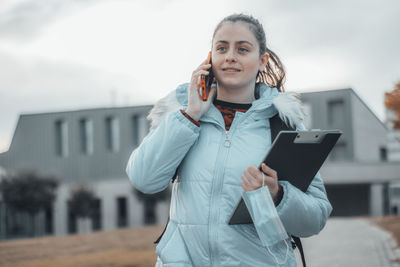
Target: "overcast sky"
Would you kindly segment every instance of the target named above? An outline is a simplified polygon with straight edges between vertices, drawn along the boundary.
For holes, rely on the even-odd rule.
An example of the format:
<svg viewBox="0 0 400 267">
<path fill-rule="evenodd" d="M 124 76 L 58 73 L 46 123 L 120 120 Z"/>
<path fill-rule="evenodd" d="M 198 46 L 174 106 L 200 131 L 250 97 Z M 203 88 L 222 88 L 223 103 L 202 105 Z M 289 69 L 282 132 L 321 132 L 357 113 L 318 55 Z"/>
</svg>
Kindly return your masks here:
<svg viewBox="0 0 400 267">
<path fill-rule="evenodd" d="M 325 90 L 351 87 L 382 121 L 385 119 L 383 102 L 384 92 L 392 90 L 396 81 L 400 81 L 400 33 L 400 0 L 340 0 L 330 1 L 310 0 L 306 1 L 252 0 L 243 1 L 213 0 L 194 1 L 172 0 L 148 0 L 144 1 L 108 0 L 0 0 L 0 152 L 8 150 L 19 114 L 72 110 L 85 108 L 151 104 L 181 83 L 189 81 L 191 73 L 205 58 L 210 48 L 212 34 L 215 26 L 222 18 L 232 13 L 241 12 L 251 14 L 260 20 L 266 31 L 268 45 L 281 59 L 287 70 L 287 90 L 300 92 L 315 90 Z"/>
</svg>

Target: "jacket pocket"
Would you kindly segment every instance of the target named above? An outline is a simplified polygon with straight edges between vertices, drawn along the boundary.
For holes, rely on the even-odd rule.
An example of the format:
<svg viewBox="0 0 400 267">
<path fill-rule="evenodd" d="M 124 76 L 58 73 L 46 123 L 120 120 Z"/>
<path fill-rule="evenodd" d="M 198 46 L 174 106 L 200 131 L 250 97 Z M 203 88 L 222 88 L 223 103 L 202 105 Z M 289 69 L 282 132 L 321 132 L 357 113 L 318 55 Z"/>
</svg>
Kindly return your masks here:
<svg viewBox="0 0 400 267">
<path fill-rule="evenodd" d="M 263 246 L 256 230 L 254 224 L 241 224 L 234 226 L 239 233 L 252 243 L 255 244 L 260 247 L 264 247 Z"/>
<path fill-rule="evenodd" d="M 160 241 L 156 248 L 156 253 L 159 257 L 162 262 L 163 266 L 171 266 L 167 264 L 170 264 L 174 263 L 174 266 L 193 266 L 192 262 L 185 244 L 180 232 L 179 227 L 174 221 L 170 221 L 165 232 L 163 237 Z"/>
<path fill-rule="evenodd" d="M 167 227 L 161 239 L 157 245 L 155 251 L 158 256 L 160 253 L 169 241 L 176 230 L 177 227 L 176 224 L 169 220 Z"/>
</svg>

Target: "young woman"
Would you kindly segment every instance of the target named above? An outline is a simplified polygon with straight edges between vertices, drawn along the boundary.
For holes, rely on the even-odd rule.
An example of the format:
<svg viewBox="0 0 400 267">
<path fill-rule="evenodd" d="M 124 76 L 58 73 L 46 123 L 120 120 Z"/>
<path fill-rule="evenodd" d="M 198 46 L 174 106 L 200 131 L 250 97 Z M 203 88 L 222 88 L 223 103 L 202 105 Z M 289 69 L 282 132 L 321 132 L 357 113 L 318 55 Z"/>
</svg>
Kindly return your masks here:
<svg viewBox="0 0 400 267">
<path fill-rule="evenodd" d="M 178 178 L 173 185 L 168 226 L 156 248 L 157 266 L 230 266 L 297 266 L 289 236 L 307 237 L 319 233 L 324 226 L 332 208 L 327 198 L 325 188 L 318 172 L 305 194 L 287 181 L 278 180 L 279 174 L 264 164 L 261 172 L 258 167 L 271 146 L 271 137 L 269 119 L 277 114 L 286 122 L 298 130 L 304 130 L 301 103 L 294 93 L 284 92 L 285 73 L 279 58 L 267 48 L 265 35 L 262 25 L 253 17 L 241 14 L 235 14 L 225 18 L 217 25 L 212 40 L 212 65 L 203 63 L 193 72 L 190 83 L 181 85 L 164 98 L 158 101 L 148 117 L 152 122 L 151 129 L 138 148 L 134 150 L 127 165 L 127 173 L 133 185 L 142 192 L 152 194 L 167 188 L 177 169 Z M 253 224 L 231 225 L 227 223 L 242 195 L 252 215 L 259 215 Z M 212 87 L 207 101 L 202 101 L 199 91 L 201 74 L 208 75 L 211 67 L 217 84 Z"/>
</svg>

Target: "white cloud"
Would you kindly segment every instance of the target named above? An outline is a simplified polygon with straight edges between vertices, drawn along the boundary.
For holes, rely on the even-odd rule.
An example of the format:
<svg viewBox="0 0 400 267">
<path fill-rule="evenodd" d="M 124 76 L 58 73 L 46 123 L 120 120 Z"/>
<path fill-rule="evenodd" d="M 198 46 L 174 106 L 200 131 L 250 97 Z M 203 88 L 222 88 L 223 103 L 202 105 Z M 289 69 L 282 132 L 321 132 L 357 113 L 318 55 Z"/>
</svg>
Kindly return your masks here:
<svg viewBox="0 0 400 267">
<path fill-rule="evenodd" d="M 3 0 L 0 4 L 0 38 L 4 40 L 5 39 L 15 42 L 24 42 L 38 35 L 43 28 L 60 18 L 74 11 L 75 10 L 84 8 L 91 4 L 94 0 L 42 0 L 38 1 L 30 0 Z M 102 0 L 98 0 L 97 3 Z"/>
<path fill-rule="evenodd" d="M 180 83 L 188 81 L 192 72 L 205 58 L 209 49 L 214 26 L 225 16 L 235 12 L 244 12 L 258 17 L 265 27 L 269 45 L 282 60 L 287 69 L 289 90 L 301 90 L 311 88 L 340 88 L 352 86 L 383 120 L 383 91 L 388 91 L 399 78 L 400 61 L 397 50 L 400 45 L 400 40 L 394 29 L 400 22 L 396 11 L 399 4 L 394 0 L 388 0 L 387 4 L 375 1 L 351 1 L 339 0 L 334 2 L 314 1 L 298 3 L 272 0 L 228 1 L 185 1 L 181 0 L 169 1 L 154 0 L 150 1 L 78 1 L 51 0 L 41 1 L 7 1 L 0 3 L 0 115 L 0 120 L 4 126 L 0 131 L 0 140 L 6 136 L 11 139 L 13 127 L 19 113 L 68 109 L 108 105 L 110 100 L 110 89 L 118 90 L 118 96 L 131 100 L 130 104 L 151 103 L 173 89 Z M 385 12 L 377 12 L 378 8 Z"/>
</svg>

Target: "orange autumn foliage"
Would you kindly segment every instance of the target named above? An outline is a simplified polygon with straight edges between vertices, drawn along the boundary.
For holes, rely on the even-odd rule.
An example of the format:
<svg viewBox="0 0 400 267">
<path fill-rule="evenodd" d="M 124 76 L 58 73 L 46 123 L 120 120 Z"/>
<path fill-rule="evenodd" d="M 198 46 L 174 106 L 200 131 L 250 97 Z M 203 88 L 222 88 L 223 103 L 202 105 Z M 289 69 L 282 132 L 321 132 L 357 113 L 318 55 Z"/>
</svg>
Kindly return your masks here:
<svg viewBox="0 0 400 267">
<path fill-rule="evenodd" d="M 393 129 L 400 129 L 400 82 L 398 82 L 395 86 L 394 90 L 390 92 L 385 92 L 385 99 L 384 104 L 386 108 L 394 111 L 398 119 L 390 121 L 393 123 Z"/>
</svg>

